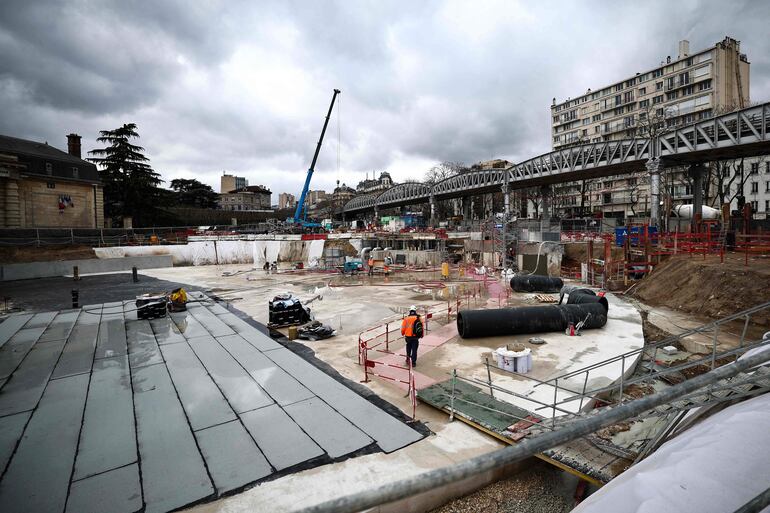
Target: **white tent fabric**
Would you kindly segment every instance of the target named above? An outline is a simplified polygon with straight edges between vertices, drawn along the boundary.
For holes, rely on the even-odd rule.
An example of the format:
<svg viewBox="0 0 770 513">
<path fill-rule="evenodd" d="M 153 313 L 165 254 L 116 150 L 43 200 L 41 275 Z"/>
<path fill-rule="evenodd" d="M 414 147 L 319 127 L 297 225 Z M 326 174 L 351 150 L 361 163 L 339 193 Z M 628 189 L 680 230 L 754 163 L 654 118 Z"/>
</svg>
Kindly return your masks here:
<svg viewBox="0 0 770 513">
<path fill-rule="evenodd" d="M 770 393 L 731 406 L 705 419 L 664 444 L 649 457 L 626 471 L 599 490 L 574 509 L 573 513 L 697 513 L 722 513 L 734 511 L 770 486 Z M 762 513 L 770 513 L 769 507 L 764 509 Z"/>
</svg>

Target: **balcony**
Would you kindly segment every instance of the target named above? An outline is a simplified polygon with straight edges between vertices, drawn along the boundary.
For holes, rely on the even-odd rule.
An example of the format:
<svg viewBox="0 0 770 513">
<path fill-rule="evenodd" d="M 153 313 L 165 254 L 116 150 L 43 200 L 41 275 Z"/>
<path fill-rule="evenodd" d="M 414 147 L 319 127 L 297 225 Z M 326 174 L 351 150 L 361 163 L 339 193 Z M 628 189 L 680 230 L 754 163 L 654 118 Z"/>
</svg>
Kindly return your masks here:
<svg viewBox="0 0 770 513">
<path fill-rule="evenodd" d="M 698 83 L 712 78 L 712 74 L 710 71 L 709 73 L 702 75 L 698 77 L 688 76 L 688 79 L 683 81 L 678 78 L 670 85 L 668 80 L 664 80 L 664 91 L 669 92 L 690 85 L 694 85 Z"/>
</svg>

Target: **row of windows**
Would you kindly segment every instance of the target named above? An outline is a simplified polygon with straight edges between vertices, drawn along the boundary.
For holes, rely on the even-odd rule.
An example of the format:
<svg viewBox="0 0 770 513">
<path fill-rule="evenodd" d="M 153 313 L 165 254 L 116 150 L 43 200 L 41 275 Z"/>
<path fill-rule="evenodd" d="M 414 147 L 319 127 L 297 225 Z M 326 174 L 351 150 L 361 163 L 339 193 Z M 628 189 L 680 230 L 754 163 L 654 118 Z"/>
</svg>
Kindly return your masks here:
<svg viewBox="0 0 770 513">
<path fill-rule="evenodd" d="M 53 175 L 53 164 L 49 162 L 45 162 L 45 169 L 46 175 L 51 176 Z M 72 166 L 70 170 L 71 172 L 71 177 L 75 179 L 79 179 L 79 168 L 75 166 Z"/>
<path fill-rule="evenodd" d="M 751 182 L 751 193 L 758 193 L 759 191 L 759 182 Z M 770 192 L 770 181 L 766 182 L 764 183 L 766 183 L 765 192 Z"/>
<path fill-rule="evenodd" d="M 621 91 L 625 88 L 631 87 L 645 82 L 674 72 L 678 69 L 684 69 L 711 59 L 711 52 L 709 51 L 689 58 L 679 62 L 665 66 L 644 74 L 606 88 L 588 95 L 564 103 L 556 106 L 555 111 L 559 112 L 562 110 L 577 106 L 590 100 L 594 100 L 612 93 Z M 695 72 L 699 73 L 694 76 L 700 76 L 709 72 L 709 65 L 698 68 Z M 663 83 L 661 82 L 655 86 L 657 90 L 663 88 Z"/>
</svg>

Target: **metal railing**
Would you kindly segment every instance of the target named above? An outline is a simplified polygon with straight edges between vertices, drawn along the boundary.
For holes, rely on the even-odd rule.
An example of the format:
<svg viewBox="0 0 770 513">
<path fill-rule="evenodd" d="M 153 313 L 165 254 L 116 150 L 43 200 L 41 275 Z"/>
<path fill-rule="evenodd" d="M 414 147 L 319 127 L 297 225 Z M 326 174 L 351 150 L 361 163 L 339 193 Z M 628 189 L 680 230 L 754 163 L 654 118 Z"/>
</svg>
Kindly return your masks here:
<svg viewBox="0 0 770 513">
<path fill-rule="evenodd" d="M 517 462 L 562 444 L 567 443 L 604 428 L 634 417 L 659 406 L 670 403 L 715 383 L 751 372 L 754 367 L 765 364 L 770 358 L 770 352 L 765 351 L 745 357 L 731 365 L 723 366 L 661 391 L 623 404 L 588 417 L 581 418 L 561 429 L 553 430 L 509 446 L 503 449 L 478 456 L 454 465 L 433 470 L 405 479 L 330 500 L 301 510 L 302 513 L 353 513 L 408 497 L 454 483 L 473 476 Z"/>
</svg>

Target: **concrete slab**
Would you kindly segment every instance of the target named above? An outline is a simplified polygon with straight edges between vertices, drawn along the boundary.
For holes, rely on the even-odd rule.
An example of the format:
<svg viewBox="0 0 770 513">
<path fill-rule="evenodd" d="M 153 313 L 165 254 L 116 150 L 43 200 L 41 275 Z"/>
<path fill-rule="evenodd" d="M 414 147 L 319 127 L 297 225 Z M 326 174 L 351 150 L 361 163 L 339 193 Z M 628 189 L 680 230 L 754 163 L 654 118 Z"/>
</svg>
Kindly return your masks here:
<svg viewBox="0 0 770 513">
<path fill-rule="evenodd" d="M 54 319 L 50 323 L 38 341 L 39 342 L 44 342 L 56 340 L 63 340 L 67 339 L 74 326 L 77 319 L 81 312 L 79 309 L 74 311 L 66 311 L 58 313 Z"/>
<path fill-rule="evenodd" d="M 387 453 L 394 451 L 421 439 L 422 435 L 369 402 L 365 399 L 335 380 L 313 365 L 287 349 L 268 351 L 267 356 L 292 375 L 338 412 L 375 440 L 382 450 Z"/>
<path fill-rule="evenodd" d="M 189 345 L 185 342 L 180 344 L 171 344 L 160 346 L 172 379 L 183 405 L 191 426 L 194 431 L 237 419 L 235 414 L 214 382 Z"/>
<path fill-rule="evenodd" d="M 203 304 L 193 304 L 188 307 L 188 312 L 194 316 L 200 323 L 204 325 L 207 331 L 212 335 L 216 337 L 236 334 L 235 331 L 226 324 L 220 319 Z"/>
<path fill-rule="evenodd" d="M 276 470 L 281 470 L 323 455 L 324 451 L 276 404 L 245 413 L 240 416 L 243 423 L 269 461 Z"/>
<path fill-rule="evenodd" d="M 274 402 L 256 382 L 214 338 L 209 336 L 188 340 L 189 344 L 223 393 L 236 413 L 240 413 L 263 407 Z"/>
<path fill-rule="evenodd" d="M 216 338 L 223 346 L 277 403 L 283 406 L 314 397 L 314 394 L 271 360 L 249 343 L 239 334 Z"/>
<path fill-rule="evenodd" d="M 126 332 L 122 309 L 122 305 L 119 302 L 117 305 L 110 307 L 105 306 L 102 313 L 95 358 L 98 359 L 126 355 L 127 351 Z"/>
<path fill-rule="evenodd" d="M 72 483 L 66 509 L 67 513 L 101 513 L 109 511 L 115 513 L 132 513 L 142 509 L 142 498 L 138 464 L 134 463 L 130 465 L 116 469 Z"/>
<path fill-rule="evenodd" d="M 61 261 L 38 262 L 0 265 L 0 281 L 22 280 L 49 277 L 72 275 L 74 266 L 78 266 L 80 274 L 99 273 L 131 270 L 133 266 L 143 269 L 166 267 L 172 267 L 172 258 L 167 255 L 155 255 L 153 256 L 139 256 L 119 258 L 106 258 L 84 259 Z"/>
<path fill-rule="evenodd" d="M 11 375 L 33 346 L 44 332 L 45 327 L 21 328 L 0 348 L 0 379 L 6 378 Z"/>
<path fill-rule="evenodd" d="M 17 450 L 0 484 L 0 510 L 5 513 L 24 512 L 60 512 L 64 510 L 72 466 L 74 461 L 83 410 L 89 379 L 89 375 L 79 375 L 53 381 L 48 385 L 38 408 L 32 416 Z"/>
<path fill-rule="evenodd" d="M 219 315 L 229 313 L 229 310 L 226 308 L 221 304 L 217 302 L 212 302 L 206 305 L 206 306 L 210 311 L 216 315 Z"/>
<path fill-rule="evenodd" d="M 282 348 L 283 346 L 266 335 L 258 331 L 252 326 L 232 313 L 227 313 L 217 317 L 221 319 L 243 337 L 252 345 L 261 351 L 265 351 Z"/>
<path fill-rule="evenodd" d="M 77 480 L 136 462 L 137 456 L 132 393 L 128 362 L 127 356 L 119 356 L 95 361 L 89 389 L 73 480 Z"/>
<path fill-rule="evenodd" d="M 42 344 L 38 344 L 34 346 L 11 376 L 9 380 L 3 387 L 0 396 L 0 417 L 33 409 L 38 403 L 64 345 L 64 340 Z"/>
<path fill-rule="evenodd" d="M 23 326 L 24 328 L 45 327 L 55 318 L 58 312 L 54 311 L 49 312 L 42 312 L 34 314 L 30 320 Z"/>
<path fill-rule="evenodd" d="M 361 449 L 373 443 L 372 439 L 318 398 L 312 398 L 283 408 L 301 428 L 311 436 L 316 443 L 322 447 L 331 458 L 338 458 Z"/>
<path fill-rule="evenodd" d="M 170 344 L 182 342 L 186 342 L 186 338 L 182 335 L 177 326 L 170 317 L 149 320 L 157 341 L 159 345 Z"/>
<path fill-rule="evenodd" d="M 18 442 L 21 438 L 24 428 L 31 415 L 31 411 L 18 414 L 0 417 L 0 474 L 1 476 Z"/>
<path fill-rule="evenodd" d="M 52 376 L 52 379 L 73 375 L 90 371 L 94 356 L 101 318 L 101 307 L 99 307 L 98 314 L 84 308 L 69 336 L 61 356 Z"/>
<path fill-rule="evenodd" d="M 270 475 L 273 471 L 263 454 L 259 450 L 251 437 L 244 428 L 240 421 L 234 421 L 201 430 L 195 433 L 198 442 L 219 495 L 239 488 Z"/>
<path fill-rule="evenodd" d="M 31 314 L 13 314 L 5 319 L 0 325 L 0 348 L 19 330 L 33 317 Z"/>
<path fill-rule="evenodd" d="M 159 364 L 132 370 L 137 428 L 144 496 L 147 512 L 163 512 L 175 509 L 209 496 L 215 492 L 212 485 L 166 368 Z"/>
<path fill-rule="evenodd" d="M 131 368 L 138 368 L 143 366 L 156 364 L 163 362 L 154 333 L 148 320 L 135 320 L 126 322 L 126 334 Z"/>
<path fill-rule="evenodd" d="M 188 312 L 179 312 L 177 313 L 171 313 L 170 316 L 177 326 L 180 333 L 188 340 L 195 338 L 211 336 L 209 332 L 193 315 Z"/>
</svg>

